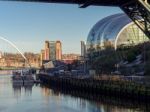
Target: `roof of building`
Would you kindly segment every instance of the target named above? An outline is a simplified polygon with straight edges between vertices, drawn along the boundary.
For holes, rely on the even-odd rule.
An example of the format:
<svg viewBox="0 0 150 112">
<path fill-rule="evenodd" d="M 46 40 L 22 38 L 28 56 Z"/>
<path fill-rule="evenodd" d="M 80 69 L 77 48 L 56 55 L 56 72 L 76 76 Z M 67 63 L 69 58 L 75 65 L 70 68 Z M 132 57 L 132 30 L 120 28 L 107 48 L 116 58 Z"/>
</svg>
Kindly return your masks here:
<svg viewBox="0 0 150 112">
<path fill-rule="evenodd" d="M 88 36 L 87 41 L 87 45 L 90 44 L 96 45 L 103 41 L 103 40 L 108 39 L 115 40 L 118 34 L 121 30 L 122 28 L 131 23 L 132 23 L 132 21 L 126 14 L 122 13 L 121 14 L 117 14 L 106 17 L 95 24 L 93 28 L 91 30 Z"/>
</svg>

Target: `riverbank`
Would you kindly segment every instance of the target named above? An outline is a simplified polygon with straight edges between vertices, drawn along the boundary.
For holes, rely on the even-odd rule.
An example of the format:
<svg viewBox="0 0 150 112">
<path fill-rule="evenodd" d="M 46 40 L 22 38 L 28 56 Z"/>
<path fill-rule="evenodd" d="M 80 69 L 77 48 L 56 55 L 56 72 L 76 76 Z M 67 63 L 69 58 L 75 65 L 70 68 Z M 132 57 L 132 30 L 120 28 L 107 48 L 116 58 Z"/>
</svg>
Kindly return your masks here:
<svg viewBox="0 0 150 112">
<path fill-rule="evenodd" d="M 145 111 L 143 112 L 150 112 L 150 102 L 142 102 L 139 100 L 135 100 L 124 98 L 124 99 L 122 98 L 110 96 L 102 95 L 91 94 L 86 92 L 83 92 L 75 90 L 70 91 L 66 89 L 62 88 L 57 88 L 53 86 L 49 85 L 45 86 L 47 87 L 53 90 L 55 92 L 53 93 L 60 94 L 69 95 L 74 98 L 78 99 L 83 98 L 81 99 L 88 100 L 93 102 L 97 102 L 97 105 L 102 104 L 109 104 L 111 106 L 117 106 L 121 108 L 125 108 L 124 107 L 128 108 L 132 108 L 137 109 L 137 107 L 139 111 L 139 108 L 143 110 Z M 44 86 L 46 85 L 42 85 Z"/>
<path fill-rule="evenodd" d="M 129 112 L 127 111 L 134 112 L 149 112 L 149 107 L 150 107 L 148 103 L 145 103 L 141 104 L 141 102 L 130 103 L 127 101 L 121 101 L 121 102 L 117 99 L 112 100 L 114 99 L 108 97 L 108 99 L 102 96 L 102 97 L 104 99 L 96 98 L 101 100 L 102 101 L 95 100 L 93 99 L 94 95 L 84 94 L 86 93 L 80 94 L 72 92 L 74 91 L 63 92 L 52 89 L 47 86 L 38 84 L 39 85 L 27 86 L 23 86 L 13 85 L 11 81 L 11 75 L 0 75 L 0 81 L 1 87 L 0 89 L 1 93 L 0 100 L 1 100 L 0 104 L 0 108 L 1 112 L 29 112 L 27 111 L 34 112 L 42 112 L 40 111 L 47 112 L 51 111 L 62 112 L 112 112 Z M 80 95 L 76 97 L 75 98 L 75 94 Z M 90 99 L 86 98 L 90 96 Z M 81 96 L 85 96 L 85 98 L 83 97 Z"/>
<path fill-rule="evenodd" d="M 99 80 L 92 78 L 85 78 L 61 77 L 51 76 L 43 74 L 39 74 L 39 77 L 43 84 L 50 85 L 54 87 L 64 89 L 70 91 L 78 91 L 92 94 L 97 95 L 101 95 L 110 96 L 128 99 L 144 101 L 145 102 L 149 102 L 150 100 L 150 87 L 147 85 L 142 84 L 133 82 L 132 81 L 118 80 Z"/>
</svg>

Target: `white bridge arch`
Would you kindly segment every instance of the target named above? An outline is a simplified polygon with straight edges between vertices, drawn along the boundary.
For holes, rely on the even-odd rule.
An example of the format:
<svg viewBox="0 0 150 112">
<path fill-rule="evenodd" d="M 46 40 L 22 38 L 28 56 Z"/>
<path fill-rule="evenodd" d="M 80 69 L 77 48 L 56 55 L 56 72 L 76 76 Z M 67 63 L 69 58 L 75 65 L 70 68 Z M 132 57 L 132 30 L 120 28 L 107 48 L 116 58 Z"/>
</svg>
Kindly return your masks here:
<svg viewBox="0 0 150 112">
<path fill-rule="evenodd" d="M 30 64 L 24 54 L 19 50 L 15 44 L 5 38 L 1 36 L 0 35 L 0 39 L 4 41 L 10 45 L 18 51 L 25 60 L 29 65 L 30 67 Z"/>
</svg>

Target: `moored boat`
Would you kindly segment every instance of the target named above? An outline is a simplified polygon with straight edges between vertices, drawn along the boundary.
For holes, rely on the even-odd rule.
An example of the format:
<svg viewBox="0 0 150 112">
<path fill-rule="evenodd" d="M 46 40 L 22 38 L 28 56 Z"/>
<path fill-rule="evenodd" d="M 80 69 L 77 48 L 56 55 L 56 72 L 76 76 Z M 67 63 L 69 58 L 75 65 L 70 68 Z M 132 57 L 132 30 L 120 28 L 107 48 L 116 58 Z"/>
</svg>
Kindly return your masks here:
<svg viewBox="0 0 150 112">
<path fill-rule="evenodd" d="M 24 85 L 30 85 L 34 84 L 34 79 L 32 75 L 24 75 L 23 77 L 23 81 Z"/>
<path fill-rule="evenodd" d="M 13 72 L 12 81 L 14 84 L 18 84 L 29 85 L 33 85 L 34 83 L 34 78 L 30 71 L 31 70 L 17 70 L 19 71 L 15 71 Z"/>
<path fill-rule="evenodd" d="M 13 84 L 17 85 L 15 84 L 19 85 L 17 84 L 22 85 L 23 84 L 23 80 L 20 72 L 16 71 L 17 72 L 13 72 L 12 80 Z"/>
</svg>

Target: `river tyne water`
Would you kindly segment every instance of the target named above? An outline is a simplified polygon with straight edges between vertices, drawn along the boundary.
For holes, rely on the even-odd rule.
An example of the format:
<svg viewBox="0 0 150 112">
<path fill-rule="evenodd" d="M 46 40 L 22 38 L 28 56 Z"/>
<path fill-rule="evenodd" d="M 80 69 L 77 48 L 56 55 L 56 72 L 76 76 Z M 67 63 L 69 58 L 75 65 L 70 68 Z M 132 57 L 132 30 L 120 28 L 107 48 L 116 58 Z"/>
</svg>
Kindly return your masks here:
<svg viewBox="0 0 150 112">
<path fill-rule="evenodd" d="M 150 112 L 148 108 L 150 107 L 146 104 L 139 104 L 136 102 L 132 103 L 128 102 L 123 102 L 119 100 L 113 99 L 109 100 L 111 99 L 100 101 L 83 98 L 82 98 L 78 96 L 64 93 L 57 91 L 55 91 L 44 86 L 39 85 L 41 84 L 30 86 L 14 86 L 11 81 L 11 75 L 0 75 L 0 112 Z"/>
</svg>

